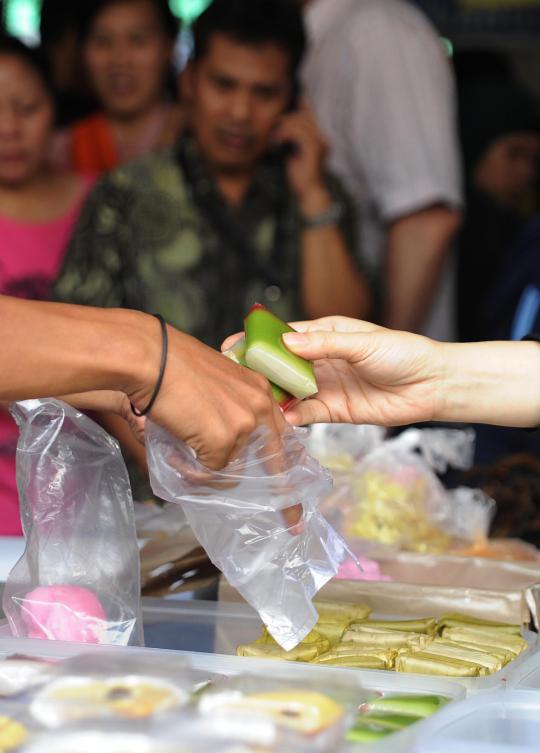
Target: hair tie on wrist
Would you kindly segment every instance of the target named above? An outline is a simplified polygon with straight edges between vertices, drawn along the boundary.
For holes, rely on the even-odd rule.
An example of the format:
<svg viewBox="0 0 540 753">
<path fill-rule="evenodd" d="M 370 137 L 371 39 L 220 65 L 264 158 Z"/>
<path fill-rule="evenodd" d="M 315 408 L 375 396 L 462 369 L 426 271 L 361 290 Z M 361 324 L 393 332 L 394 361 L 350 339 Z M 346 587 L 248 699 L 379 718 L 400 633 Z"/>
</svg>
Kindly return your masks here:
<svg viewBox="0 0 540 753">
<path fill-rule="evenodd" d="M 161 327 L 162 341 L 162 352 L 160 368 L 155 387 L 149 402 L 143 410 L 139 411 L 130 403 L 133 414 L 138 417 L 142 417 L 149 413 L 155 402 L 162 384 L 167 360 L 168 348 L 168 340 L 167 325 L 163 317 L 159 314 L 152 314 L 159 322 Z"/>
</svg>

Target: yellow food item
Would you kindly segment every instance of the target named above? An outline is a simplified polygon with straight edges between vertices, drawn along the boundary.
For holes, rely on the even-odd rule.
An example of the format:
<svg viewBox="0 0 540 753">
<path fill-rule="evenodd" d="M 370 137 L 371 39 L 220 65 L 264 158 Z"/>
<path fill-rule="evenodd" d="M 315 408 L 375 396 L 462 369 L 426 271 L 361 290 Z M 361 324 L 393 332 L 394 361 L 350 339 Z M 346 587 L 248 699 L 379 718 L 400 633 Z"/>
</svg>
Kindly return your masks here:
<svg viewBox="0 0 540 753">
<path fill-rule="evenodd" d="M 340 623 L 338 622 L 323 622 L 319 621 L 316 625 L 315 629 L 328 640 L 331 647 L 339 643 L 344 633 L 348 626 L 347 622 Z"/>
<path fill-rule="evenodd" d="M 485 620 L 458 613 L 444 615 L 438 620 L 439 628 L 443 629 L 446 627 L 473 627 L 485 629 L 490 632 L 494 630 L 519 636 L 521 636 L 521 626 L 518 624 L 514 624 Z"/>
<path fill-rule="evenodd" d="M 315 644 L 300 644 L 289 651 L 286 651 L 277 644 L 258 644 L 255 642 L 251 644 L 239 645 L 237 648 L 237 655 L 246 657 L 272 659 L 291 661 L 303 661 L 308 662 L 316 658 L 320 652 Z"/>
<path fill-rule="evenodd" d="M 343 637 L 343 642 L 352 641 L 361 643 L 365 646 L 383 647 L 392 648 L 400 648 L 408 646 L 419 648 L 423 648 L 432 640 L 431 636 L 420 633 L 405 632 L 393 630 L 389 630 L 365 628 L 360 625 L 352 625 L 345 633 Z"/>
<path fill-rule="evenodd" d="M 487 674 L 486 669 L 478 665 L 457 659 L 451 659 L 447 657 L 435 657 L 428 653 L 416 652 L 411 654 L 398 656 L 396 660 L 395 667 L 396 671 L 401 672 L 409 672 L 433 675 L 441 675 L 457 677 L 475 677 Z"/>
<path fill-rule="evenodd" d="M 502 668 L 503 664 L 499 659 L 488 653 L 482 651 L 466 648 L 459 644 L 450 644 L 447 642 L 440 642 L 436 640 L 425 649 L 424 653 L 437 656 L 460 659 L 485 667 L 490 674 L 498 671 Z"/>
<path fill-rule="evenodd" d="M 344 708 L 332 699 L 318 692 L 303 692 L 297 691 L 287 692 L 272 691 L 247 695 L 236 701 L 227 702 L 227 708 L 251 711 L 262 713 L 273 719 L 279 724 L 307 735 L 315 735 L 340 721 L 344 714 Z"/>
<path fill-rule="evenodd" d="M 429 521 L 430 516 L 427 504 L 430 491 L 425 479 L 419 474 L 413 472 L 406 477 L 384 472 L 374 468 L 365 472 L 351 482 L 358 501 L 350 520 L 347 535 L 374 540 L 391 545 L 398 545 L 402 548 L 414 551 L 436 553 L 448 550 L 452 542 L 451 538 Z"/>
<path fill-rule="evenodd" d="M 361 604 L 316 600 L 313 603 L 319 615 L 319 621 L 325 623 L 331 622 L 346 623 L 358 622 L 367 619 L 371 611 L 370 607 Z"/>
<path fill-rule="evenodd" d="M 374 620 L 368 619 L 363 624 L 365 628 L 392 630 L 407 632 L 425 633 L 431 635 L 435 633 L 437 629 L 437 623 L 435 618 L 426 618 L 422 619 L 400 620 Z"/>
<path fill-rule="evenodd" d="M 18 722 L 9 718 L 9 717 L 0 715 L 0 753 L 6 753 L 15 749 L 25 741 L 28 735 L 26 728 Z"/>
<path fill-rule="evenodd" d="M 377 669 L 384 670 L 389 669 L 391 665 L 384 659 L 378 656 L 373 655 L 355 654 L 343 654 L 330 652 L 326 655 L 323 655 L 312 661 L 313 664 L 348 667 L 352 668 L 373 669 Z"/>
<path fill-rule="evenodd" d="M 489 654 L 495 657 L 504 665 L 510 662 L 515 658 L 515 654 L 509 651 L 496 646 L 487 646 L 481 643 L 469 643 L 460 641 L 458 645 L 474 650 L 479 650 Z M 456 641 L 451 641 L 443 637 L 438 639 L 442 643 L 446 643 L 452 645 L 456 645 Z"/>
<path fill-rule="evenodd" d="M 164 681 L 154 681 L 132 676 L 124 676 L 100 680 L 77 678 L 61 680 L 45 689 L 39 699 L 48 702 L 54 701 L 58 702 L 67 701 L 66 715 L 75 718 L 85 717 L 101 707 L 125 718 L 140 718 L 149 716 L 154 713 L 184 705 L 187 701 L 187 694 Z"/>
<path fill-rule="evenodd" d="M 454 627 L 444 628 L 442 633 L 443 637 L 455 642 L 463 642 L 471 644 L 477 643 L 481 643 L 486 646 L 492 646 L 501 648 L 510 652 L 517 656 L 529 647 L 527 642 L 519 636 L 507 634 L 499 634 L 495 635 L 488 633 L 484 630 L 471 627 L 466 628 Z"/>
</svg>

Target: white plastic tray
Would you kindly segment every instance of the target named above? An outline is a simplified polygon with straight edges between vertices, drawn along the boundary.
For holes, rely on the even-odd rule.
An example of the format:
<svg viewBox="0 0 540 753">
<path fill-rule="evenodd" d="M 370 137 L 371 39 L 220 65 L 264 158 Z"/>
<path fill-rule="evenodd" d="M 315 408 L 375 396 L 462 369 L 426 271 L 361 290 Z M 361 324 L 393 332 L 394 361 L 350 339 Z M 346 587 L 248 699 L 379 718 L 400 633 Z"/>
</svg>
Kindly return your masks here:
<svg viewBox="0 0 540 753">
<path fill-rule="evenodd" d="M 177 602 L 161 599 L 143 599 L 144 628 L 146 647 L 187 652 L 235 655 L 238 644 L 250 642 L 260 636 L 261 622 L 256 612 L 245 603 L 195 601 Z M 489 676 L 477 678 L 451 678 L 453 683 L 459 683 L 470 693 L 505 687 L 510 671 L 514 672 L 527 659 L 536 652 L 537 634 L 524 630 L 524 636 L 529 643 L 530 648 L 500 671 Z M 9 638 L 10 652 L 14 651 L 12 640 L 23 640 L 11 638 L 6 623 L 0 623 L 0 653 L 4 652 L 2 637 Z M 17 652 L 32 653 L 42 641 L 32 641 L 32 651 L 26 641 L 17 643 Z M 52 645 L 40 650 L 48 656 L 66 655 L 56 653 L 55 642 L 46 642 Z M 408 673 L 403 675 L 411 683 L 416 683 L 419 678 L 425 678 L 430 676 Z M 384 670 L 376 673 L 397 679 L 401 674 Z M 68 647 L 73 646 L 71 653 L 80 653 L 80 647 L 75 644 L 63 644 Z M 363 670 L 367 677 L 371 676 L 376 670 Z M 355 672 L 359 671 L 343 668 L 343 672 Z M 383 619 L 391 619 L 387 614 Z"/>
<path fill-rule="evenodd" d="M 521 663 L 514 667 L 508 674 L 507 685 L 507 690 L 540 690 L 540 650 L 534 652 Z M 539 750 L 540 748 L 540 739 L 539 741 Z"/>
<path fill-rule="evenodd" d="M 153 646 L 200 651 L 210 651 L 218 654 L 235 655 L 237 646 L 242 643 L 248 643 L 260 636 L 261 622 L 256 612 L 248 604 L 236 602 L 209 602 L 197 601 L 173 603 L 159 599 L 145 599 L 143 604 L 146 643 Z M 452 682 L 459 683 L 471 693 L 504 687 L 510 671 L 516 670 L 526 659 L 536 652 L 538 635 L 525 629 L 523 635 L 529 643 L 529 649 L 497 673 L 485 677 L 475 678 L 452 678 Z M 196 645 L 192 645 L 191 636 L 194 629 L 197 634 Z M 173 645 L 165 645 L 167 631 L 170 635 Z M 373 617 L 383 619 L 393 619 L 387 615 L 374 614 Z M 407 677 L 426 677 L 426 675 L 413 675 L 407 673 Z M 385 674 L 395 676 L 401 673 L 389 672 L 381 672 Z M 366 670 L 369 674 L 375 670 Z M 183 645 L 184 641 L 191 645 Z M 213 633 L 213 643 L 210 638 Z"/>
<path fill-rule="evenodd" d="M 344 668 L 328 668 L 293 662 L 279 662 L 208 653 L 176 650 L 174 654 L 188 657 L 193 667 L 200 670 L 232 676 L 244 673 L 258 674 L 285 680 L 305 681 L 309 687 L 324 688 L 325 684 L 338 685 L 345 680 L 350 687 L 351 682 L 359 688 L 359 702 L 364 696 L 364 692 L 443 695 L 448 698 L 450 703 L 458 702 L 465 697 L 465 688 L 448 680 L 424 676 L 414 676 L 381 671 L 355 670 Z M 85 645 L 63 642 L 14 638 L 10 636 L 7 624 L 0 624 L 0 657 L 16 652 L 48 658 L 66 658 L 82 652 L 114 653 L 118 652 L 143 653 L 165 653 L 166 649 Z M 350 750 L 383 753 L 408 753 L 417 735 L 426 723 L 427 719 L 371 745 L 349 746 Z M 197 615 L 212 613 L 209 604 L 194 605 L 188 616 L 196 621 Z M 159 606 L 145 609 L 145 616 L 158 617 Z M 170 617 L 166 606 L 162 604 L 161 611 L 165 616 Z"/>
<path fill-rule="evenodd" d="M 523 691 L 510 691 L 481 694 L 456 704 L 450 705 L 423 723 L 413 746 L 414 753 L 529 753 L 540 750 L 540 694 Z"/>
</svg>

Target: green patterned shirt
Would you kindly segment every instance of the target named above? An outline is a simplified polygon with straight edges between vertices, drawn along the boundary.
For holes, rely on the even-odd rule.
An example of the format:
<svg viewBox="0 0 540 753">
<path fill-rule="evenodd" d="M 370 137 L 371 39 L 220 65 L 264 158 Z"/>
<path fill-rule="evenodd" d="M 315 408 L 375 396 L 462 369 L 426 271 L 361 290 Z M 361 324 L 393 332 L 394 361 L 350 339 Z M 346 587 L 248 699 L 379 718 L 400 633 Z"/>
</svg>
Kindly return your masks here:
<svg viewBox="0 0 540 753">
<path fill-rule="evenodd" d="M 94 188 L 80 217 L 55 289 L 58 300 L 94 306 L 131 308 L 162 314 L 169 323 L 216 348 L 227 335 L 242 328 L 243 316 L 255 300 L 264 303 L 285 320 L 303 316 L 299 292 L 301 219 L 295 198 L 287 184 L 284 166 L 275 160 L 263 162 L 242 204 L 232 209 L 219 194 L 191 136 L 185 135 L 174 149 L 147 157 L 113 171 Z M 349 248 L 354 248 L 354 216 L 349 201 L 336 181 L 329 176 L 329 187 L 334 195 L 346 208 L 341 223 Z M 236 236 L 224 233 L 212 215 L 214 210 L 236 229 Z"/>
</svg>

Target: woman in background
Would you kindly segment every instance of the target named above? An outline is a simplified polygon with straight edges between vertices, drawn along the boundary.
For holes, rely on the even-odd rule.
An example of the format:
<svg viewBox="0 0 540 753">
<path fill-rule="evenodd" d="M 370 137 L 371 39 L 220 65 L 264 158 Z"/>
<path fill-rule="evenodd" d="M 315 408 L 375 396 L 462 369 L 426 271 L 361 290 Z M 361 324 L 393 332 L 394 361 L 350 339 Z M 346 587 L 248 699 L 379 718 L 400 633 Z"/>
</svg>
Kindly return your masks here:
<svg viewBox="0 0 540 753">
<path fill-rule="evenodd" d="M 92 182 L 91 178 L 51 168 L 48 162 L 48 151 L 53 130 L 54 112 L 52 91 L 47 73 L 40 55 L 11 37 L 0 36 L 0 293 L 23 298 L 46 299 L 61 265 L 65 248 Z M 15 473 L 15 454 L 18 432 L 15 424 L 7 413 L 0 408 L 0 536 L 21 534 Z M 3 363 L 3 368 L 15 368 L 14 364 Z"/>
<path fill-rule="evenodd" d="M 58 134 L 51 157 L 54 164 L 100 175 L 122 163 L 135 159 L 148 152 L 167 147 L 174 142 L 183 124 L 182 110 L 167 93 L 167 77 L 171 73 L 174 47 L 178 31 L 178 23 L 171 11 L 167 0 L 97 0 L 91 3 L 82 23 L 81 34 L 83 59 L 93 88 L 102 108 L 97 113 L 77 122 Z"/>
</svg>

